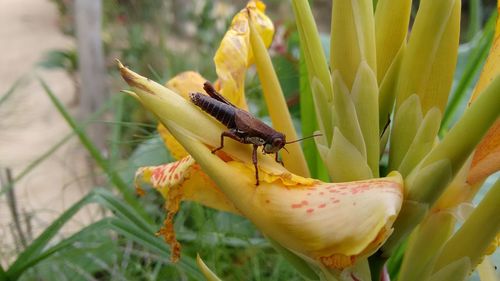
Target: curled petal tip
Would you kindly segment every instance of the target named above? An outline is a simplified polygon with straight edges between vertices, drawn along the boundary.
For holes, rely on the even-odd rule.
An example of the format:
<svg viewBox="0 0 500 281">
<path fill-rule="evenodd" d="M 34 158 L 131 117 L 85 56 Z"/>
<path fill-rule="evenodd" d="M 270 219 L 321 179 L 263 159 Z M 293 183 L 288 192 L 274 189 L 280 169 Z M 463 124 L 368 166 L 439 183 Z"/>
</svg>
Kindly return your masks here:
<svg viewBox="0 0 500 281">
<path fill-rule="evenodd" d="M 115 61 L 119 69 L 124 68 L 124 66 L 118 58 L 115 58 Z"/>
</svg>

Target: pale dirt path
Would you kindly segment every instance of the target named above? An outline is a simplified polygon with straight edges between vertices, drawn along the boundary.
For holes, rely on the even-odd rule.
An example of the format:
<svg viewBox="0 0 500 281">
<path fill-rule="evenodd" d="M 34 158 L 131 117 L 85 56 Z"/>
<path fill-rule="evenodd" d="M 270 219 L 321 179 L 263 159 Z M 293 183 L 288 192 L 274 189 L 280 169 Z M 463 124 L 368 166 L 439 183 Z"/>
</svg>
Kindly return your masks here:
<svg viewBox="0 0 500 281">
<path fill-rule="evenodd" d="M 57 12 L 55 6 L 48 0 L 0 0 L 0 97 L 4 94 L 19 77 L 33 72 L 36 64 L 47 50 L 72 47 L 74 42 L 60 33 L 57 26 Z M 32 77 L 19 88 L 8 101 L 0 106 L 0 168 L 8 167 L 12 169 L 14 176 L 39 156 L 69 133 L 70 129 L 53 106 L 37 81 Z M 77 140 L 73 138 L 16 185 L 15 190 L 20 211 L 31 214 L 33 229 L 35 235 L 45 228 L 51 221 L 88 191 L 90 187 L 88 171 L 85 164 L 85 152 Z M 12 240 L 12 217 L 6 206 L 6 194 L 0 196 L 0 261 L 5 267 L 8 260 L 12 260 L 14 247 Z M 63 71 L 37 71 L 66 105 L 72 100 L 73 86 Z M 88 210 L 78 215 L 67 230 L 76 230 L 93 219 L 92 212 Z"/>
</svg>

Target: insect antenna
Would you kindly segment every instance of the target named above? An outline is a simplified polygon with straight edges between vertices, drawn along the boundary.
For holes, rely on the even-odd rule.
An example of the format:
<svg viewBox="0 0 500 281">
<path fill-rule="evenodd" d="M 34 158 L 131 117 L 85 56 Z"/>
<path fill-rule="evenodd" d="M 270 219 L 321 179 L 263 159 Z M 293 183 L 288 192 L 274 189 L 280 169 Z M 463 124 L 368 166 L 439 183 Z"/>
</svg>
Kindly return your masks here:
<svg viewBox="0 0 500 281">
<path fill-rule="evenodd" d="M 284 143 L 287 144 L 298 142 L 306 139 L 307 139 L 315 137 L 322 136 L 322 134 L 316 134 L 309 136 L 295 140 L 287 142 Z"/>
</svg>

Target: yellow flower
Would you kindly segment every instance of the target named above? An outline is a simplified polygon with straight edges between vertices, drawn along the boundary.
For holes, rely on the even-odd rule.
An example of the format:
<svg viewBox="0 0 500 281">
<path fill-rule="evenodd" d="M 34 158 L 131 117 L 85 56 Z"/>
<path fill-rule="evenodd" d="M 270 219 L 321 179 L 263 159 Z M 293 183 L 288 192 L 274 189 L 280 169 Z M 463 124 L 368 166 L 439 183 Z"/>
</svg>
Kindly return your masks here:
<svg viewBox="0 0 500 281">
<path fill-rule="evenodd" d="M 168 200 L 167 207 L 169 213 L 164 227 L 160 232 L 178 250 L 178 245 L 173 238 L 172 220 L 181 200 L 192 200 L 210 207 L 243 215 L 253 222 L 262 232 L 293 252 L 321 263 L 339 269 L 351 266 L 358 259 L 367 256 L 375 251 L 391 233 L 391 227 L 400 209 L 402 200 L 402 178 L 398 173 L 394 173 L 385 178 L 343 183 L 326 183 L 314 179 L 301 177 L 289 172 L 270 157 L 259 155 L 259 171 L 261 184 L 256 187 L 250 149 L 245 145 L 233 142 L 228 143 L 223 157 L 212 154 L 207 146 L 214 147 L 218 145 L 220 133 L 225 129 L 212 118 L 204 114 L 193 105 L 168 89 L 137 74 L 120 65 L 122 76 L 134 89 L 133 95 L 147 108 L 153 112 L 193 157 L 188 156 L 176 162 L 162 166 L 140 168 L 136 179 L 150 183 Z"/>
<path fill-rule="evenodd" d="M 277 163 L 274 158 L 264 154 L 257 156 L 258 167 L 254 167 L 251 147 L 233 140 L 225 141 L 223 150 L 211 153 L 212 149 L 220 146 L 221 134 L 229 129 L 204 112 L 190 101 L 189 93 L 203 91 L 204 78 L 195 72 L 185 72 L 175 77 L 163 86 L 133 72 L 119 63 L 121 75 L 134 91 L 125 91 L 136 98 L 160 120 L 159 131 L 176 162 L 154 167 L 142 167 L 136 174 L 137 191 L 142 192 L 145 183 L 153 186 L 166 199 L 167 217 L 160 233 L 172 247 L 174 261 L 180 254 L 180 245 L 175 238 L 173 220 L 182 200 L 194 201 L 209 207 L 247 217 L 279 249 L 289 254 L 294 261 L 301 261 L 322 276 L 343 277 L 353 272 L 369 272 L 360 268 L 368 264 L 367 258 L 385 244 L 369 262 L 371 273 L 378 275 L 381 266 L 411 233 L 399 276 L 413 277 L 413 271 L 430 273 L 435 261 L 428 263 L 429 258 L 436 257 L 453 230 L 454 218 L 447 212 L 441 212 L 440 207 L 449 208 L 473 195 L 448 191 L 452 194 L 435 203 L 454 177 L 457 190 L 462 190 L 466 177 L 471 185 L 498 168 L 498 131 L 494 129 L 477 151 L 469 172 L 468 167 L 458 172 L 484 133 L 498 117 L 495 107 L 500 87 L 500 79 L 494 62 L 499 50 L 496 43 L 476 91 L 484 93 L 440 142 L 437 135 L 450 90 L 458 53 L 461 0 L 436 1 L 422 0 L 411 33 L 407 35 L 412 1 L 379 0 L 375 12 L 371 0 L 352 1 L 344 0 L 335 1 L 332 10 L 332 25 L 329 67 L 325 57 L 307 0 L 292 0 L 307 73 L 306 77 L 316 117 L 322 136 L 316 139 L 318 153 L 326 167 L 333 184 L 310 178 L 302 149 L 298 143 L 286 145 L 290 153 L 282 155 L 286 168 Z M 261 1 L 253 0 L 236 15 L 214 58 L 218 79 L 214 84 L 217 91 L 242 110 L 248 109 L 244 96 L 244 84 L 246 71 L 254 62 L 273 126 L 290 140 L 298 139 L 267 50 L 275 31 Z M 459 235 L 445 245 L 449 252 L 493 211 L 490 197 L 474 216 L 481 220 L 468 220 Z M 380 152 L 385 151 L 386 143 L 390 143 L 388 168 L 394 171 L 379 179 Z M 449 265 L 448 258 L 440 258 L 438 269 Z M 256 171 L 260 179 L 260 185 L 255 184 Z M 388 117 L 393 119 L 387 131 Z"/>
<path fill-rule="evenodd" d="M 137 190 L 142 191 L 143 183 L 151 184 L 167 201 L 166 207 L 168 212 L 164 226 L 159 232 L 172 247 L 174 260 L 178 257 L 180 247 L 173 230 L 173 219 L 182 200 L 194 201 L 210 207 L 244 216 L 250 220 L 267 236 L 305 260 L 328 268 L 341 269 L 352 266 L 357 260 L 367 257 L 379 248 L 392 231 L 392 225 L 401 207 L 403 192 L 402 177 L 396 172 L 385 178 L 339 183 L 328 183 L 294 174 L 266 155 L 258 155 L 260 185 L 256 186 L 250 146 L 232 141 L 226 142 L 223 150 L 212 155 L 210 148 L 218 147 L 221 133 L 226 130 L 224 126 L 200 110 L 186 98 L 189 92 L 200 92 L 204 79 L 196 73 L 188 72 L 175 77 L 167 83 L 165 87 L 139 75 L 119 64 L 122 76 L 135 92 L 127 92 L 139 100 L 145 107 L 156 115 L 165 128 L 159 128 L 166 143 L 178 161 L 161 166 L 140 168 L 136 173 Z M 253 59 L 251 55 L 262 42 L 268 47 L 272 34 L 272 29 L 264 28 L 270 22 L 263 13 L 263 4 L 259 1 L 251 1 L 247 7 L 235 17 L 230 30 L 238 29 L 240 33 L 228 32 L 216 55 L 215 61 L 219 80 L 214 84 L 224 96 L 242 108 L 246 108 L 243 92 L 243 76 Z M 239 49 L 240 65 L 232 60 L 234 53 L 224 42 L 236 43 L 245 50 Z M 266 57 L 259 54 L 257 65 L 260 70 L 266 67 Z M 286 131 L 287 136 L 295 133 Z M 243 32 L 247 25 L 248 33 Z"/>
</svg>

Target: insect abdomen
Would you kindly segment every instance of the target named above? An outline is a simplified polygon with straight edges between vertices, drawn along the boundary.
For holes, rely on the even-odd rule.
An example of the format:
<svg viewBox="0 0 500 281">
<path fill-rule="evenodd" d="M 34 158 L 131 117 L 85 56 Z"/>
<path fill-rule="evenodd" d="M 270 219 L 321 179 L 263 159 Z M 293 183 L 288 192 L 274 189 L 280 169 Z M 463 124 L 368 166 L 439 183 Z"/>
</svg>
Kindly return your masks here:
<svg viewBox="0 0 500 281">
<path fill-rule="evenodd" d="M 190 98 L 193 103 L 209 114 L 215 118 L 227 127 L 230 128 L 235 128 L 235 109 L 231 106 L 221 102 L 208 96 L 198 93 L 191 93 Z"/>
</svg>

